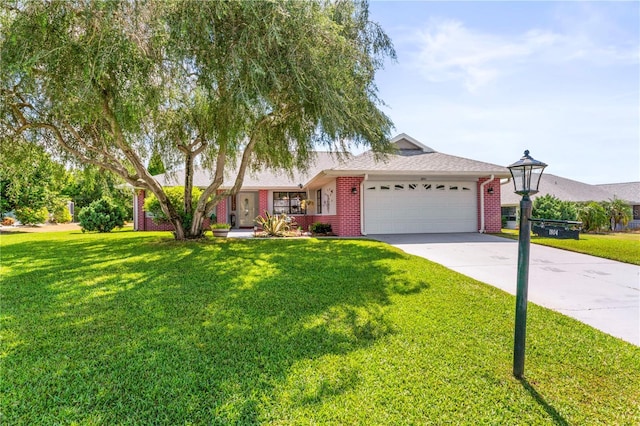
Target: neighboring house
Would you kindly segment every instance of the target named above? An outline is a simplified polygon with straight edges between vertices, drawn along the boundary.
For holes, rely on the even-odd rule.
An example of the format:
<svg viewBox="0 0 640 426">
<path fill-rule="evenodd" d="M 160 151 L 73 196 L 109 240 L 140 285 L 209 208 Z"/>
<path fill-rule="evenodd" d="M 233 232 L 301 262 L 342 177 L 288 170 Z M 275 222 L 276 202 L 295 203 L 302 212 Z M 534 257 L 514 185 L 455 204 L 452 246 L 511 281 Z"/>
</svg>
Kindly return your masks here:
<svg viewBox="0 0 640 426">
<path fill-rule="evenodd" d="M 592 185 L 550 174 L 543 173 L 540 180 L 539 192 L 531 196 L 532 201 L 541 196 L 551 195 L 563 201 L 580 202 L 594 201 L 598 202 L 609 201 L 616 197 L 629 202 L 634 209 L 634 221 L 627 226 L 636 227 L 640 226 L 640 182 L 620 184 L 614 184 Z M 507 228 L 516 228 L 520 196 L 514 193 L 513 184 L 510 180 L 503 183 L 501 197 L 502 215 L 507 218 Z"/>
<path fill-rule="evenodd" d="M 627 226 L 629 228 L 640 228 L 640 182 L 630 182 L 626 183 L 606 184 L 595 185 L 613 194 L 616 198 L 627 201 L 630 205 L 632 209 L 632 219 Z"/>
<path fill-rule="evenodd" d="M 227 222 L 238 228 L 253 227 L 255 217 L 265 212 L 289 214 L 304 230 L 313 222 L 330 223 L 337 236 L 356 236 L 372 234 L 465 232 L 499 232 L 501 228 L 500 205 L 500 179 L 510 176 L 506 167 L 439 153 L 405 134 L 401 134 L 390 140 L 398 151 L 378 161 L 371 151 L 355 156 L 346 156 L 341 160 L 326 152 L 318 152 L 315 161 L 305 173 L 295 172 L 291 175 L 264 170 L 247 175 L 239 193 L 222 201 L 216 208 L 217 222 Z M 169 230 L 171 226 L 155 224 L 142 209 L 146 192 L 137 189 L 134 206 L 134 227 L 138 230 Z M 164 186 L 179 186 L 183 180 L 183 173 L 156 175 L 157 180 Z M 211 172 L 199 170 L 194 175 L 194 186 L 205 187 L 211 180 Z M 221 189 L 232 187 L 234 174 L 226 177 Z M 313 203 L 301 203 L 309 199 Z"/>
</svg>

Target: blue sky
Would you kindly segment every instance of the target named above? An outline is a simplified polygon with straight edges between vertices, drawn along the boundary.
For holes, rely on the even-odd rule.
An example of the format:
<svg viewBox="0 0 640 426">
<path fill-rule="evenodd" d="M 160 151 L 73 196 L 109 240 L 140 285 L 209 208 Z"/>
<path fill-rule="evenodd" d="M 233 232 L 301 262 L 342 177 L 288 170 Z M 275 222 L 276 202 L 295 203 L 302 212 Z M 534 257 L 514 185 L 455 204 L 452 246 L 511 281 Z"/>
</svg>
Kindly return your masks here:
<svg viewBox="0 0 640 426">
<path fill-rule="evenodd" d="M 548 164 L 547 172 L 591 184 L 640 181 L 640 2 L 491 2 L 426 2 L 370 1 L 370 19 L 379 23 L 392 39 L 398 56 L 396 63 L 389 61 L 376 77 L 380 96 L 387 105 L 383 109 L 395 123 L 395 134 L 406 133 L 438 151 L 506 166 L 519 159 L 527 148 L 533 157 Z"/>
</svg>

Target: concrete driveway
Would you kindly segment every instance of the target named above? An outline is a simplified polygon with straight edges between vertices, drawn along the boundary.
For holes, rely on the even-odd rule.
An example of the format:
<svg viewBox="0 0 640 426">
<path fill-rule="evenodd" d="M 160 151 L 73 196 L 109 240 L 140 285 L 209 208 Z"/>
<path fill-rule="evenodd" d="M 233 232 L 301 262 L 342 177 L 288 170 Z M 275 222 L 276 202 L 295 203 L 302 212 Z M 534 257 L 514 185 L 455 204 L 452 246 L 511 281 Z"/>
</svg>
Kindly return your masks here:
<svg viewBox="0 0 640 426">
<path fill-rule="evenodd" d="M 538 245 L 531 243 L 528 295 L 529 301 L 562 313 L 616 337 L 640 346 L 640 267 L 623 263 Z M 467 233 L 458 234 L 369 235 L 370 238 L 386 242 L 408 253 L 426 258 L 470 277 L 489 284 L 515 295 L 516 290 L 518 245 L 517 241 L 484 234 Z"/>
</svg>

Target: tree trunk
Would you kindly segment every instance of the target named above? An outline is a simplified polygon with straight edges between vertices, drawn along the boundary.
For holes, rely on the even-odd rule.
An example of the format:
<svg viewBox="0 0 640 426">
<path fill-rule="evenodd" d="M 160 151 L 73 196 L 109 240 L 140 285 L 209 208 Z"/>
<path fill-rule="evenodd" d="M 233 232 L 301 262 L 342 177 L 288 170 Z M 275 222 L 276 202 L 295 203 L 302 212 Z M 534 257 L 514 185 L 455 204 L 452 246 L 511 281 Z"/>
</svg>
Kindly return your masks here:
<svg viewBox="0 0 640 426">
<path fill-rule="evenodd" d="M 186 152 L 185 159 L 185 174 L 184 197 L 184 206 L 183 204 L 184 211 L 187 216 L 193 214 L 192 209 L 192 199 L 193 177 L 193 157 L 191 152 Z"/>
<path fill-rule="evenodd" d="M 185 232 L 185 230 L 180 220 L 175 218 L 170 220 L 171 223 L 174 228 L 174 236 L 176 240 L 185 240 L 188 238 Z"/>
<path fill-rule="evenodd" d="M 193 215 L 193 219 L 192 221 L 190 233 L 193 238 L 198 238 L 203 236 L 204 234 L 203 224 L 205 219 L 205 212 L 200 210 L 196 210 Z"/>
</svg>

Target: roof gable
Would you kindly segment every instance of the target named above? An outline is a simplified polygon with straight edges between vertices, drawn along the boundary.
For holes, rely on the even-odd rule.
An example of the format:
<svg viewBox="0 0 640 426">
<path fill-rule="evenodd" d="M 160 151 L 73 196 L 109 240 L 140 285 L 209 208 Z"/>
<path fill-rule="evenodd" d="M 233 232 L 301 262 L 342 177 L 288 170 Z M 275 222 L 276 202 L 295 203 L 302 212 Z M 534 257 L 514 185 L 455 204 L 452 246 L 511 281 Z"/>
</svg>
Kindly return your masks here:
<svg viewBox="0 0 640 426">
<path fill-rule="evenodd" d="M 401 151 L 419 151 L 423 153 L 427 153 L 436 152 L 435 150 L 423 144 L 405 133 L 401 133 L 395 137 L 390 140 L 391 144 L 396 146 L 397 149 Z"/>
</svg>

